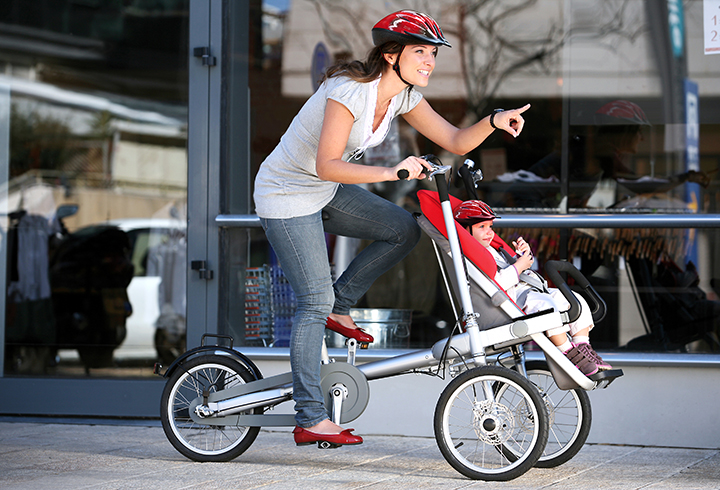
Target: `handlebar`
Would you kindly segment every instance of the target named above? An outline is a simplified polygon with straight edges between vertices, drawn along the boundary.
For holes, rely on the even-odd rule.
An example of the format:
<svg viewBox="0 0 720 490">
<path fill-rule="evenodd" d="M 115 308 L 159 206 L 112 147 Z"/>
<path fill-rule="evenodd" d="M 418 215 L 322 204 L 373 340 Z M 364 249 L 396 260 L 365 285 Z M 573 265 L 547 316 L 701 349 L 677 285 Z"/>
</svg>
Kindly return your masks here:
<svg viewBox="0 0 720 490">
<path fill-rule="evenodd" d="M 596 323 L 600 322 L 605 316 L 606 312 L 606 304 L 584 275 L 570 262 L 550 260 L 546 262 L 544 269 L 548 277 L 557 287 L 570 304 L 571 307 L 568 313 L 569 318 L 572 322 L 576 321 L 580 314 L 581 310 L 581 305 L 559 272 L 567 272 L 587 294 L 587 296 L 592 304 L 591 309 L 593 320 Z"/>
<path fill-rule="evenodd" d="M 453 168 L 449 166 L 444 166 L 438 157 L 432 154 L 429 154 L 419 157 L 425 160 L 431 164 L 432 169 L 424 168 L 423 173 L 427 176 L 428 180 L 432 181 L 434 176 L 440 174 L 445 174 Z M 398 178 L 401 180 L 406 180 L 409 176 L 408 170 L 404 169 L 400 169 L 397 173 Z"/>
</svg>

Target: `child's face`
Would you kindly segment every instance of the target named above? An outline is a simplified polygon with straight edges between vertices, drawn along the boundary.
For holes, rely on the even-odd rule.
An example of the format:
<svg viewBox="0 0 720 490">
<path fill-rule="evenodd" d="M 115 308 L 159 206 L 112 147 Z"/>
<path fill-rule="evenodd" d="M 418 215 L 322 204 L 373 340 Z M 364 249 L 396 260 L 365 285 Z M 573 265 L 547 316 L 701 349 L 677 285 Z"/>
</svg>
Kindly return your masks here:
<svg viewBox="0 0 720 490">
<path fill-rule="evenodd" d="M 492 228 L 493 224 L 493 220 L 487 220 L 489 221 L 484 221 L 474 224 L 471 228 L 471 233 L 476 240 L 486 248 L 490 247 L 490 245 L 495 235 L 495 234 Z"/>
</svg>

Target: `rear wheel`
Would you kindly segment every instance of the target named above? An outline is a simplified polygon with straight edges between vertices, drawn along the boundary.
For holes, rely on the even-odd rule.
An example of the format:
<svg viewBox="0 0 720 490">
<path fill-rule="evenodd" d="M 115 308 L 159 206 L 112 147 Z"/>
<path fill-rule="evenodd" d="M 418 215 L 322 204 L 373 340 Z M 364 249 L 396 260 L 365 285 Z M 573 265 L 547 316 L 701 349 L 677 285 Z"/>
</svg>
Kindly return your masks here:
<svg viewBox="0 0 720 490">
<path fill-rule="evenodd" d="M 536 463 L 544 448 L 548 435 L 548 420 L 544 402 L 535 388 L 528 380 L 515 372 L 499 366 L 482 366 L 462 373 L 449 383 L 441 395 L 436 408 L 434 419 L 435 436 L 439 447 L 446 460 L 460 473 L 472 479 L 507 481 L 522 475 Z M 506 451 L 508 447 L 511 451 L 510 458 Z"/>
<path fill-rule="evenodd" d="M 586 391 L 581 389 L 562 390 L 558 387 L 546 362 L 542 361 L 531 361 L 526 363 L 527 378 L 537 387 L 547 409 L 549 428 L 548 441 L 543 452 L 535 466 L 545 468 L 556 467 L 566 462 L 576 455 L 586 442 L 591 427 L 592 417 L 590 400 Z"/>
<path fill-rule="evenodd" d="M 202 462 L 219 462 L 232 460 L 248 449 L 258 435 L 260 427 L 251 427 L 235 425 L 213 425 L 198 423 L 191 418 L 189 409 L 191 402 L 199 397 L 238 385 L 254 381 L 253 375 L 241 364 L 232 358 L 224 356 L 208 355 L 192 359 L 178 367 L 168 380 L 164 389 L 161 402 L 161 420 L 164 431 L 171 444 L 181 453 L 192 460 Z M 251 411 L 242 414 L 262 414 L 262 407 Z"/>
</svg>

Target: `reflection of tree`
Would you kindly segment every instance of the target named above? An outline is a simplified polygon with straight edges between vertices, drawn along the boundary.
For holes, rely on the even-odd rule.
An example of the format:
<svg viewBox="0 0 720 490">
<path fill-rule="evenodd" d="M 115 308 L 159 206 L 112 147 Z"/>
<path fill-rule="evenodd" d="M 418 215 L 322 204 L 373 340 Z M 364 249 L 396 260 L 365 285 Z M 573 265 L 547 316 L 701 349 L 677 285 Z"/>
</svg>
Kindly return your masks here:
<svg viewBox="0 0 720 490">
<path fill-rule="evenodd" d="M 52 109 L 40 106 L 27 111 L 13 103 L 11 109 L 10 150 L 10 178 L 16 178 L 32 172 L 40 176 L 58 176 L 57 172 L 62 172 L 62 177 L 65 181 L 86 174 L 107 174 L 109 148 L 112 142 L 114 116 L 109 111 L 100 111 L 91 115 L 89 122 L 90 130 L 86 136 L 75 135 L 71 130 L 71 123 L 54 115 Z"/>
<path fill-rule="evenodd" d="M 515 73 L 525 69 L 537 69 L 545 74 L 551 72 L 555 56 L 562 46 L 565 38 L 562 23 L 562 18 L 548 17 L 549 25 L 541 27 L 537 25 L 531 30 L 527 30 L 527 20 L 534 18 L 526 14 L 539 2 L 532 0 L 513 3 L 491 0 L 460 3 L 458 29 L 454 34 L 459 38 L 459 48 L 461 52 L 462 73 L 467 87 L 468 114 L 482 114 L 487 104 L 487 100 L 495 95 L 504 81 Z"/>
<path fill-rule="evenodd" d="M 462 72 L 467 89 L 468 115 L 474 119 L 473 115 L 484 114 L 489 99 L 494 98 L 501 87 L 512 75 L 523 72 L 530 76 L 556 73 L 561 77 L 561 64 L 558 57 L 563 47 L 575 40 L 598 43 L 605 49 L 615 53 L 621 40 L 633 41 L 646 29 L 642 13 L 642 3 L 628 0 L 605 0 L 601 2 L 570 1 L 571 18 L 565 18 L 562 9 L 565 3 L 534 0 L 477 0 L 458 2 L 458 27 L 448 26 L 445 31 L 458 37 L 461 53 Z M 547 14 L 548 7 L 557 7 L 557 13 Z"/>
<path fill-rule="evenodd" d="M 466 88 L 468 122 L 472 122 L 485 113 L 488 102 L 512 76 L 522 73 L 530 77 L 555 73 L 562 77 L 562 68 L 559 58 L 562 49 L 572 41 L 591 42 L 609 52 L 617 54 L 621 41 L 634 42 L 647 28 L 644 20 L 643 3 L 629 0 L 604 0 L 600 2 L 570 0 L 570 18 L 564 18 L 565 2 L 552 0 L 456 0 L 452 2 L 408 1 L 387 1 L 375 8 L 372 2 L 339 2 L 332 0 L 308 0 L 316 9 L 325 38 L 333 50 L 353 53 L 358 58 L 358 46 L 370 47 L 370 28 L 376 20 L 391 11 L 410 8 L 426 12 L 437 19 L 460 53 L 462 74 Z"/>
<path fill-rule="evenodd" d="M 29 170 L 40 169 L 59 169 L 66 160 L 68 155 L 67 141 L 70 135 L 70 130 L 67 123 L 48 114 L 44 114 L 39 110 L 24 112 L 13 104 L 11 108 L 10 153 L 10 176 L 14 177 L 23 174 Z"/>
</svg>

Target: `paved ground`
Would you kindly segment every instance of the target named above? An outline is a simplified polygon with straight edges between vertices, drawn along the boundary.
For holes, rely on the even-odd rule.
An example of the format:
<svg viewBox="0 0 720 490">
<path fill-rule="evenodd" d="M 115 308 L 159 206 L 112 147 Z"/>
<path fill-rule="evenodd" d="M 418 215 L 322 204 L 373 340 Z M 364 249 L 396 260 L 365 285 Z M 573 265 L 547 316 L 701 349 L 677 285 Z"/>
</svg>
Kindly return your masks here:
<svg viewBox="0 0 720 490">
<path fill-rule="evenodd" d="M 172 447 L 157 424 L 78 425 L 69 423 L 37 423 L 20 419 L 16 421 L 0 421 L 0 486 L 3 490 L 124 489 L 343 489 L 512 489 L 650 489 L 655 490 L 720 489 L 720 450 L 596 445 L 587 445 L 569 462 L 555 469 L 533 469 L 521 477 L 509 482 L 485 482 L 468 480 L 449 466 L 440 453 L 433 438 L 366 436 L 364 445 L 322 451 L 313 446 L 296 447 L 289 432 L 262 431 L 251 448 L 234 461 L 226 463 L 197 463 L 187 460 Z"/>
</svg>

